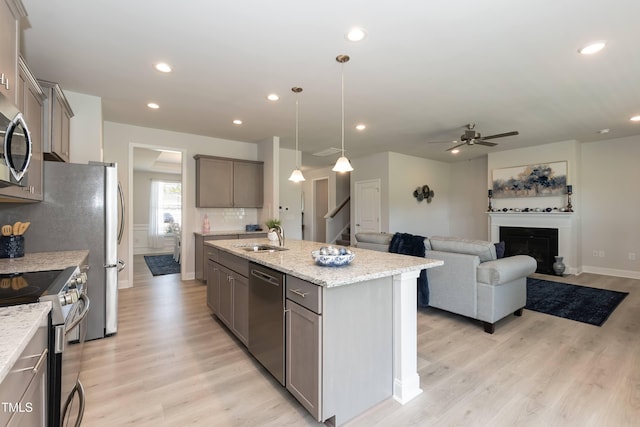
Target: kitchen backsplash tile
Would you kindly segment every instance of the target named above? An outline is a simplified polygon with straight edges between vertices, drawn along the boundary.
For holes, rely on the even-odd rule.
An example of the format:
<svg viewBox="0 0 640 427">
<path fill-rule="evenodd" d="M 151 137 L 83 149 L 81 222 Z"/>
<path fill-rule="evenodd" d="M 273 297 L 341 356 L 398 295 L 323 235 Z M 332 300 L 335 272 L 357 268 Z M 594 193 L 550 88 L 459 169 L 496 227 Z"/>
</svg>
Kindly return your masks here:
<svg viewBox="0 0 640 427">
<path fill-rule="evenodd" d="M 201 231 L 204 215 L 208 215 L 211 231 L 224 231 L 231 230 L 235 231 L 240 230 L 244 230 L 246 224 L 254 224 L 258 223 L 258 210 L 254 208 L 216 208 L 214 209 L 197 209 L 198 214 L 199 216 L 197 224 L 200 224 L 199 231 Z"/>
</svg>

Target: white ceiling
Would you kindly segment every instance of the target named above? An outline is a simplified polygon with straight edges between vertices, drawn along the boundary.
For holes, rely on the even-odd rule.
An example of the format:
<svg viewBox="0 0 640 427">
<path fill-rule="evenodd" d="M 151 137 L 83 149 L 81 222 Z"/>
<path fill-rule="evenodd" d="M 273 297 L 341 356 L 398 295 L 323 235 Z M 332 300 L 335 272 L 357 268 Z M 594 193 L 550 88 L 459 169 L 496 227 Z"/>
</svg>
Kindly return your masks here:
<svg viewBox="0 0 640 427">
<path fill-rule="evenodd" d="M 295 148 L 295 96 L 290 89 L 300 85 L 300 148 L 303 152 L 303 166 L 332 164 L 338 155 L 318 159 L 310 153 L 340 145 L 340 65 L 334 59 L 339 54 L 349 54 L 352 60 L 345 65 L 346 154 L 351 158 L 388 150 L 445 161 L 469 159 L 494 151 L 567 140 L 592 141 L 640 134 L 640 123 L 631 123 L 628 118 L 640 112 L 640 55 L 638 51 L 640 4 L 639 0 L 455 0 L 441 1 L 409 0 L 307 1 L 283 0 L 201 1 L 147 0 L 22 0 L 29 14 L 23 33 L 23 52 L 36 77 L 59 82 L 64 89 L 102 97 L 104 120 L 235 140 L 255 142 L 276 134 L 284 148 Z M 465 147 L 457 157 L 445 151 L 450 145 L 427 142 L 458 139 L 468 122 L 476 122 L 476 130 L 485 135 L 517 130 L 521 135 L 500 139 L 498 147 Z M 607 49 L 594 56 L 579 55 L 576 50 L 589 41 L 606 39 Z M 368 37 L 358 44 L 345 40 L 345 32 L 355 25 L 367 29 Z M 175 71 L 167 75 L 155 71 L 151 65 L 159 61 L 169 62 Z M 272 91 L 282 97 L 276 104 L 264 99 Z M 353 129 L 359 121 L 369 126 L 363 133 Z M 161 105 L 158 111 L 145 107 L 151 100 Z M 245 121 L 241 127 L 231 124 L 236 117 Z M 605 127 L 612 130 L 604 136 L 596 133 Z"/>
<path fill-rule="evenodd" d="M 134 147 L 133 158 L 133 167 L 134 171 L 152 172 L 170 174 L 181 174 L 181 166 L 182 156 L 180 152 L 169 151 L 158 149 L 151 149 L 139 147 Z"/>
</svg>

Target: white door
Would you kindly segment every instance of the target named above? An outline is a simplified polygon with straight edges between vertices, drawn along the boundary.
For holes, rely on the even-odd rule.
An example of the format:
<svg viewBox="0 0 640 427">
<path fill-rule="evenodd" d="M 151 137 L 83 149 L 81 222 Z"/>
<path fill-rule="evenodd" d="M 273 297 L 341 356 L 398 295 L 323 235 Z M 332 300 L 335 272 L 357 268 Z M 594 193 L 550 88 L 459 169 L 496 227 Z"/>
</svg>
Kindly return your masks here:
<svg viewBox="0 0 640 427">
<path fill-rule="evenodd" d="M 360 181 L 355 183 L 355 232 L 380 232 L 380 213 L 381 209 L 380 202 L 380 179 Z"/>
</svg>

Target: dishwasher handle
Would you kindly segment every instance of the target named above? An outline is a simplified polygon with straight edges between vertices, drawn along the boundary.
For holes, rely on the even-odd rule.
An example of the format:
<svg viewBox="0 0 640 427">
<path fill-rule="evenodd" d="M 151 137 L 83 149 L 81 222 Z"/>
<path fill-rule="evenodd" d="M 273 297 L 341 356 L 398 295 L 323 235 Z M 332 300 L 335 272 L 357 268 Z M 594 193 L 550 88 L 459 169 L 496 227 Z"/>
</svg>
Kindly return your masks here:
<svg viewBox="0 0 640 427">
<path fill-rule="evenodd" d="M 260 270 L 252 269 L 251 271 L 251 275 L 260 279 L 266 282 L 275 286 L 281 286 L 281 280 L 268 274 L 261 271 Z"/>
</svg>

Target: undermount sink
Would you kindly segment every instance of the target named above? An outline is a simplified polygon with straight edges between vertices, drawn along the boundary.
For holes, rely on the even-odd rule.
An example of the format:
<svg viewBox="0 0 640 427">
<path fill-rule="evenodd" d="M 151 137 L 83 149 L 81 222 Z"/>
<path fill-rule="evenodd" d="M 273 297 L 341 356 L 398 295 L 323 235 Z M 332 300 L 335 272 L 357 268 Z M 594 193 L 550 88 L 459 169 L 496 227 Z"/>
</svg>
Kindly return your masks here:
<svg viewBox="0 0 640 427">
<path fill-rule="evenodd" d="M 244 250 L 250 252 L 268 252 L 285 251 L 289 249 L 287 248 L 276 246 L 265 244 L 250 244 L 246 245 L 239 246 Z"/>
</svg>

